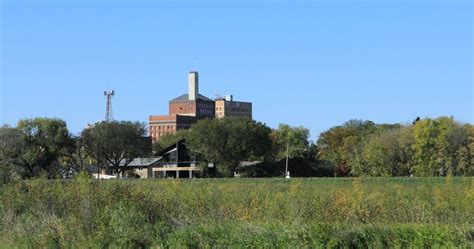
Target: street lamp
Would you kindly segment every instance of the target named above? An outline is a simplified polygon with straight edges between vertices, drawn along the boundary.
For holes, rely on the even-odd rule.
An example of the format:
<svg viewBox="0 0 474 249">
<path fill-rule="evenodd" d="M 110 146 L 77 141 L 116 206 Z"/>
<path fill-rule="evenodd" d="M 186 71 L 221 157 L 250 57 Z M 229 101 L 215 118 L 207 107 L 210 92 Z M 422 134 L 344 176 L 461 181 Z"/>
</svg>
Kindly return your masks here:
<svg viewBox="0 0 474 249">
<path fill-rule="evenodd" d="M 289 142 L 287 139 L 287 146 L 286 161 L 285 176 L 286 179 L 290 179 L 290 171 L 289 173 L 288 168 L 289 152 Z"/>
<path fill-rule="evenodd" d="M 287 145 L 286 160 L 285 176 L 286 179 L 290 179 L 290 172 L 288 171 L 289 157 L 289 140 L 287 140 Z M 301 149 L 304 151 L 307 151 L 306 147 L 305 149 Z"/>
</svg>

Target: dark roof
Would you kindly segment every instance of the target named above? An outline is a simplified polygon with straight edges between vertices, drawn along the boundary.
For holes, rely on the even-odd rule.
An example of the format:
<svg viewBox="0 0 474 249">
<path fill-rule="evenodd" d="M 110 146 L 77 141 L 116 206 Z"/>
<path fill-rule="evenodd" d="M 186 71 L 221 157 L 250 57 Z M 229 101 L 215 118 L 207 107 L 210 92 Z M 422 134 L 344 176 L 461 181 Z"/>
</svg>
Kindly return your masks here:
<svg viewBox="0 0 474 249">
<path fill-rule="evenodd" d="M 93 173 L 97 173 L 99 170 L 97 166 L 93 165 L 88 165 L 86 169 L 88 172 L 88 173 L 92 174 Z"/>
<path fill-rule="evenodd" d="M 61 174 L 63 174 L 67 172 L 72 172 L 79 173 L 80 171 L 80 167 L 76 165 L 72 166 L 68 166 L 60 171 Z M 98 169 L 97 166 L 93 165 L 87 165 L 85 168 L 85 170 L 89 173 L 97 173 Z"/>
<path fill-rule="evenodd" d="M 172 102 L 184 102 L 189 101 L 189 99 L 188 94 L 184 94 L 180 96 L 169 101 Z M 198 98 L 196 99 L 200 100 L 209 101 L 214 101 L 200 94 L 198 94 Z"/>
<path fill-rule="evenodd" d="M 60 170 L 60 174 L 63 174 L 68 172 L 77 173 L 80 171 L 79 166 L 73 165 L 75 166 L 68 166 Z"/>
<path fill-rule="evenodd" d="M 172 144 L 166 148 L 165 148 L 156 154 L 159 156 L 163 156 L 173 150 L 176 149 L 176 148 L 178 144 L 185 145 L 185 139 L 182 139 L 178 141 L 177 142 Z"/>
</svg>

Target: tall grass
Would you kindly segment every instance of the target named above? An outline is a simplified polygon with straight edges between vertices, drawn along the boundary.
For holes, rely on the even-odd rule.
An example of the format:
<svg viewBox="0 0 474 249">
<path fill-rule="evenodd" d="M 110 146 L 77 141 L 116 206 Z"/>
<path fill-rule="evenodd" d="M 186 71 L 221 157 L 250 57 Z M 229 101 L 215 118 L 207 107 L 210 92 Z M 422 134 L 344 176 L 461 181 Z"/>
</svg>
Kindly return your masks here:
<svg viewBox="0 0 474 249">
<path fill-rule="evenodd" d="M 70 181 L 55 181 L 41 180 L 23 181 L 4 186 L 0 189 L 0 245 L 22 247 L 191 247 L 229 247 L 332 247 L 345 248 L 428 246 L 455 247 L 474 247 L 474 178 L 365 178 L 343 179 L 227 179 L 96 181 L 83 177 Z"/>
</svg>

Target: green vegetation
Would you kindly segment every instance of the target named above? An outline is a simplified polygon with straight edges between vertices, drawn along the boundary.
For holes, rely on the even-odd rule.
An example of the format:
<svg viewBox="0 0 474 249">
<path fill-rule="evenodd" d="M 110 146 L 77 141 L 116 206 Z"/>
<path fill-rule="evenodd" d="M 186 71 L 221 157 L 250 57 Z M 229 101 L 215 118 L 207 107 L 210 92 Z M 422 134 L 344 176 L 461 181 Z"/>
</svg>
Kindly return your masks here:
<svg viewBox="0 0 474 249">
<path fill-rule="evenodd" d="M 453 118 L 441 117 L 436 119 L 418 119 L 409 125 L 400 125 L 376 124 L 370 121 L 351 120 L 340 126 L 336 126 L 322 133 L 317 141 L 318 159 L 321 165 L 327 164 L 334 168 L 334 174 L 338 176 L 350 175 L 355 176 L 445 176 L 449 174 L 457 176 L 474 176 L 474 127 L 470 124 L 463 124 L 456 122 Z"/>
<path fill-rule="evenodd" d="M 151 154 L 151 144 L 147 147 L 147 142 L 144 138 L 147 132 L 144 123 L 125 121 L 115 121 L 111 122 L 105 122 L 97 123 L 92 127 L 85 129 L 80 136 L 84 144 L 85 152 L 95 159 L 98 165 L 105 169 L 105 168 L 110 167 L 116 170 L 118 175 L 123 174 L 123 167 L 118 167 L 121 165 L 126 166 L 132 162 L 134 158 Z M 76 151 L 81 148 L 80 147 L 76 147 Z"/>
<path fill-rule="evenodd" d="M 0 188 L 0 247 L 117 247 L 235 247 L 263 247 L 270 248 L 305 247 L 328 248 L 443 247 L 472 248 L 474 244 L 474 179 L 458 177 L 434 178 L 373 178 L 259 179 L 134 180 L 123 180 L 95 181 L 83 176 L 70 181 L 56 181 L 40 179 L 14 182 Z"/>
<path fill-rule="evenodd" d="M 6 141 L 10 143 L 2 144 L 6 147 L 9 147 L 15 156 L 11 158 L 5 158 L 10 162 L 9 166 L 16 165 L 22 170 L 17 172 L 24 178 L 30 178 L 38 175 L 44 173 L 51 177 L 57 172 L 60 167 L 60 160 L 62 156 L 66 155 L 69 147 L 71 147 L 73 142 L 70 136 L 65 122 L 59 119 L 37 118 L 33 119 L 28 119 L 19 121 L 16 129 L 6 128 L 11 133 L 16 133 L 16 140 L 10 139 Z"/>
<path fill-rule="evenodd" d="M 118 168 L 118 174 L 123 173 L 117 166 L 121 163 L 126 166 L 136 157 L 151 155 L 151 142 L 146 136 L 147 132 L 144 123 L 126 121 L 100 122 L 83 130 L 80 136 L 74 136 L 69 133 L 65 122 L 59 119 L 43 118 L 19 120 L 16 127 L 4 126 L 0 128 L 0 184 L 4 184 L 16 179 L 29 179 L 43 175 L 47 175 L 49 179 L 58 178 L 61 169 L 70 166 L 77 166 L 81 171 L 86 169 L 85 161 L 88 159 L 102 169 L 113 168 Z"/>
<path fill-rule="evenodd" d="M 291 158 L 303 158 L 307 155 L 304 154 L 310 149 L 309 141 L 310 134 L 309 130 L 303 127 L 292 127 L 288 125 L 284 124 L 280 124 L 278 128 L 272 131 L 271 135 L 272 143 L 272 147 L 270 152 L 275 154 L 270 154 L 270 158 L 274 159 L 279 160 L 286 158 L 287 154 Z"/>
<path fill-rule="evenodd" d="M 450 174 L 454 176 L 474 176 L 474 125 L 458 123 L 451 117 L 416 119 L 412 124 L 377 124 L 371 121 L 351 120 L 322 132 L 315 143 L 310 142 L 309 130 L 301 126 L 297 127 L 281 124 L 277 129 L 271 129 L 263 123 L 244 118 L 229 117 L 221 119 L 207 119 L 196 122 L 191 129 L 179 131 L 175 134 L 163 137 L 153 146 L 155 153 L 181 139 L 186 139 L 186 146 L 197 155 L 200 161 L 214 163 L 216 169 L 208 172 L 204 167 L 204 176 L 231 177 L 235 171 L 245 177 L 275 177 L 284 175 L 286 154 L 289 155 L 291 176 L 303 177 L 387 176 L 446 176 Z M 0 185 L 16 179 L 28 179 L 47 174 L 50 179 L 59 177 L 62 168 L 74 167 L 84 171 L 86 162 L 91 162 L 101 169 L 109 172 L 114 169 L 121 171 L 120 164 L 126 165 L 136 157 L 153 156 L 151 140 L 147 135 L 145 124 L 137 122 L 126 121 L 100 122 L 83 130 L 77 137 L 70 134 L 64 121 L 58 119 L 37 118 L 20 120 L 16 127 L 0 126 Z"/>
<path fill-rule="evenodd" d="M 245 118 L 225 118 L 221 119 L 205 119 L 193 125 L 187 137 L 188 146 L 200 153 L 208 160 L 218 163 L 217 168 L 219 175 L 224 176 L 232 176 L 241 161 L 252 160 L 263 160 L 263 157 L 270 147 L 272 143 L 270 139 L 271 129 L 261 123 Z"/>
</svg>

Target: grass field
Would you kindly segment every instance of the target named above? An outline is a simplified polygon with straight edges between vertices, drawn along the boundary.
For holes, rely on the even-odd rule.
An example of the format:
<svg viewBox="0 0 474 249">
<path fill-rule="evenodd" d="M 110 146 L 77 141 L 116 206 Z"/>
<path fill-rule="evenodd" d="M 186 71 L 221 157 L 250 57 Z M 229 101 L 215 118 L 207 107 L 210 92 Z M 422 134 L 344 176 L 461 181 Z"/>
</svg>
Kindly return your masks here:
<svg viewBox="0 0 474 249">
<path fill-rule="evenodd" d="M 474 178 L 404 178 L 278 179 L 204 179 L 182 180 L 127 180 L 93 181 L 83 177 L 73 181 L 50 181 L 44 180 L 24 181 L 2 187 L 0 191 L 1 202 L 0 207 L 0 247 L 92 247 L 170 247 L 233 247 L 282 248 L 293 247 L 332 248 L 441 247 L 474 248 Z"/>
</svg>

